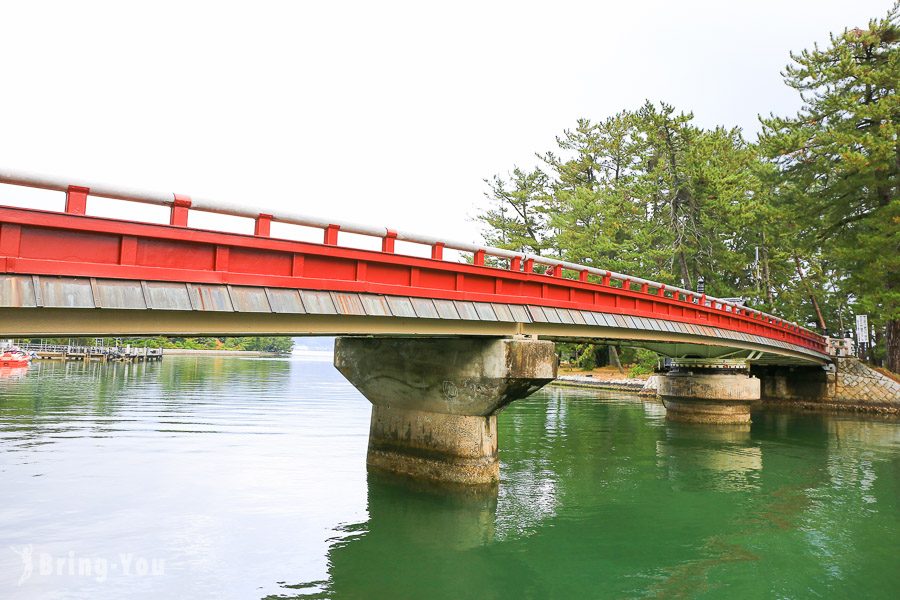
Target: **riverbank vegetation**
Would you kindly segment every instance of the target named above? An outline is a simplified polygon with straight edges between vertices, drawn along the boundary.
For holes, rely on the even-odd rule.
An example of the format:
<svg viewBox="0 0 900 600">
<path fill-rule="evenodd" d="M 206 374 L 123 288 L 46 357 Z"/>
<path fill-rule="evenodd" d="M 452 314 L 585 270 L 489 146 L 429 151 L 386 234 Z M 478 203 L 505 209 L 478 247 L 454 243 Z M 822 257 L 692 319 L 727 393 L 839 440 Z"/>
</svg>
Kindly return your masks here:
<svg viewBox="0 0 900 600">
<path fill-rule="evenodd" d="M 738 128 L 697 126 L 692 113 L 663 102 L 652 102 L 595 120 L 584 118 L 558 136 L 555 147 L 539 154 L 535 168 L 518 168 L 486 181 L 490 206 L 479 215 L 488 244 L 640 276 L 693 289 L 703 282 L 706 293 L 720 297 L 743 297 L 749 305 L 775 313 L 831 336 L 845 336 L 853 327 L 855 315 L 868 313 L 874 345 L 867 358 L 896 372 L 900 371 L 900 108 L 896 87 L 900 79 L 900 3 L 884 17 L 832 36 L 829 45 L 792 54 L 782 77 L 799 95 L 803 105 L 794 116 L 760 116 L 761 130 L 753 139 Z M 583 348 L 585 367 L 591 355 Z"/>
<path fill-rule="evenodd" d="M 557 351 L 561 372 L 569 373 L 578 371 L 587 372 L 594 372 L 600 369 L 618 373 L 621 377 L 642 378 L 654 372 L 658 365 L 659 358 L 655 352 L 641 348 L 606 346 L 584 343 L 557 343 Z"/>
<path fill-rule="evenodd" d="M 289 354 L 293 349 L 293 338 L 280 336 L 264 337 L 201 337 L 191 338 L 161 337 L 143 338 L 129 341 L 133 346 L 142 347 L 216 350 L 255 351 L 282 354 Z"/>
</svg>

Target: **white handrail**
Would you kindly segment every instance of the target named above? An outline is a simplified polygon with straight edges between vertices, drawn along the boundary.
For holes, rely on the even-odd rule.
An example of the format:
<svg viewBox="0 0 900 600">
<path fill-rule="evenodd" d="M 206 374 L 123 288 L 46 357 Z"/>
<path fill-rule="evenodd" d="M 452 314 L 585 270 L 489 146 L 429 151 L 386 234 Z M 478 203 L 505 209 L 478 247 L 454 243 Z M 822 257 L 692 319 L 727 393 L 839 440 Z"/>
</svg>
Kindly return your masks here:
<svg viewBox="0 0 900 600">
<path fill-rule="evenodd" d="M 562 267 L 569 270 L 588 273 L 638 285 L 667 290 L 677 295 L 681 294 L 692 301 L 704 295 L 687 289 L 628 275 L 542 256 L 464 242 L 449 240 L 344 221 L 328 220 L 291 211 L 263 211 L 249 208 L 238 203 L 201 198 L 191 196 L 189 209 L 204 212 L 256 219 L 261 215 L 271 216 L 272 221 L 283 223 L 324 229 L 336 225 L 339 231 L 381 238 L 392 235 L 398 240 L 430 246 L 441 245 L 445 248 L 466 252 L 482 252 L 491 256 L 511 259 L 532 260 L 538 264 Z M 67 192 L 71 186 L 87 189 L 90 196 L 172 207 L 176 199 L 176 194 L 132 189 L 99 182 L 80 181 L 59 177 L 0 168 L 0 183 L 56 191 Z M 767 319 L 774 319 L 774 323 L 788 323 L 803 331 L 817 335 L 793 322 L 789 322 L 777 316 L 710 296 L 705 296 L 708 302 L 731 308 L 732 312 L 739 310 Z"/>
</svg>

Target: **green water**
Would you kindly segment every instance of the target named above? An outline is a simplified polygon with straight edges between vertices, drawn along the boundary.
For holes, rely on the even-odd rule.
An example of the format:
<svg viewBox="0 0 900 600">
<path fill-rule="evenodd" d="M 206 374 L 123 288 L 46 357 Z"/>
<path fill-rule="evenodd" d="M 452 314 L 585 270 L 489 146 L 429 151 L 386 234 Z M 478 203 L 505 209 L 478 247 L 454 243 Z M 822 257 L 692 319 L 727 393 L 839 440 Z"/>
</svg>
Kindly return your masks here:
<svg viewBox="0 0 900 600">
<path fill-rule="evenodd" d="M 159 364 L 36 364 L 26 373 L 0 371 L 0 598 L 897 598 L 900 581 L 900 422 L 862 416 L 760 411 L 749 430 L 719 430 L 665 422 L 663 407 L 655 403 L 552 386 L 500 414 L 501 481 L 498 487 L 475 493 L 433 488 L 365 472 L 369 404 L 333 370 L 325 356 L 287 359 L 169 358 Z"/>
</svg>

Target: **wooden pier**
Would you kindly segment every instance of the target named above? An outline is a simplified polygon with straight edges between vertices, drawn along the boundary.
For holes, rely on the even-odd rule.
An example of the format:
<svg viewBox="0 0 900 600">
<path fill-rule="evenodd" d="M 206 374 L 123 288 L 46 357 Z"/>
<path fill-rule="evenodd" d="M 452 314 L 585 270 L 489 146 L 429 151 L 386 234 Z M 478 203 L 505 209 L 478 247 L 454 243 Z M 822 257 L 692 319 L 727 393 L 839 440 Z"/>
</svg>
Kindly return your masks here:
<svg viewBox="0 0 900 600">
<path fill-rule="evenodd" d="M 129 345 L 122 346 L 90 345 L 28 344 L 16 344 L 17 348 L 27 353 L 34 354 L 34 360 L 57 360 L 66 361 L 71 360 L 107 362 L 117 361 L 130 362 L 138 362 L 161 361 L 163 356 L 163 350 L 159 348 L 134 347 Z"/>
</svg>

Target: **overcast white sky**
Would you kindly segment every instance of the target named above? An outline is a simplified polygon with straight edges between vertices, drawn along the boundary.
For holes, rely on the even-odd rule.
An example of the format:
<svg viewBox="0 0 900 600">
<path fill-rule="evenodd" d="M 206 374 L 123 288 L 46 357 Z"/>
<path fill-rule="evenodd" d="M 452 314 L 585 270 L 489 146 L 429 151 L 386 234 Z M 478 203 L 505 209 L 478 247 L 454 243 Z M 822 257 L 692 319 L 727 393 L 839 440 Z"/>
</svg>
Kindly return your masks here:
<svg viewBox="0 0 900 600">
<path fill-rule="evenodd" d="M 885 15 L 891 0 L 789 0 L 557 2 L 245 2 L 61 2 L 54 4 L 21 1 L 2 1 L 0 97 L 0 168 L 19 169 L 245 202 L 260 208 L 290 207 L 300 212 L 469 241 L 479 239 L 479 227 L 470 220 L 482 200 L 485 177 L 533 162 L 533 153 L 551 148 L 556 135 L 580 117 L 599 119 L 649 98 L 693 110 L 700 125 L 739 125 L 753 136 L 759 113 L 788 113 L 798 108 L 798 97 L 782 83 L 779 72 L 789 60 L 788 53 L 827 40 L 829 33 Z M 0 187 L 0 203 L 42 203 L 38 197 Z"/>
</svg>

